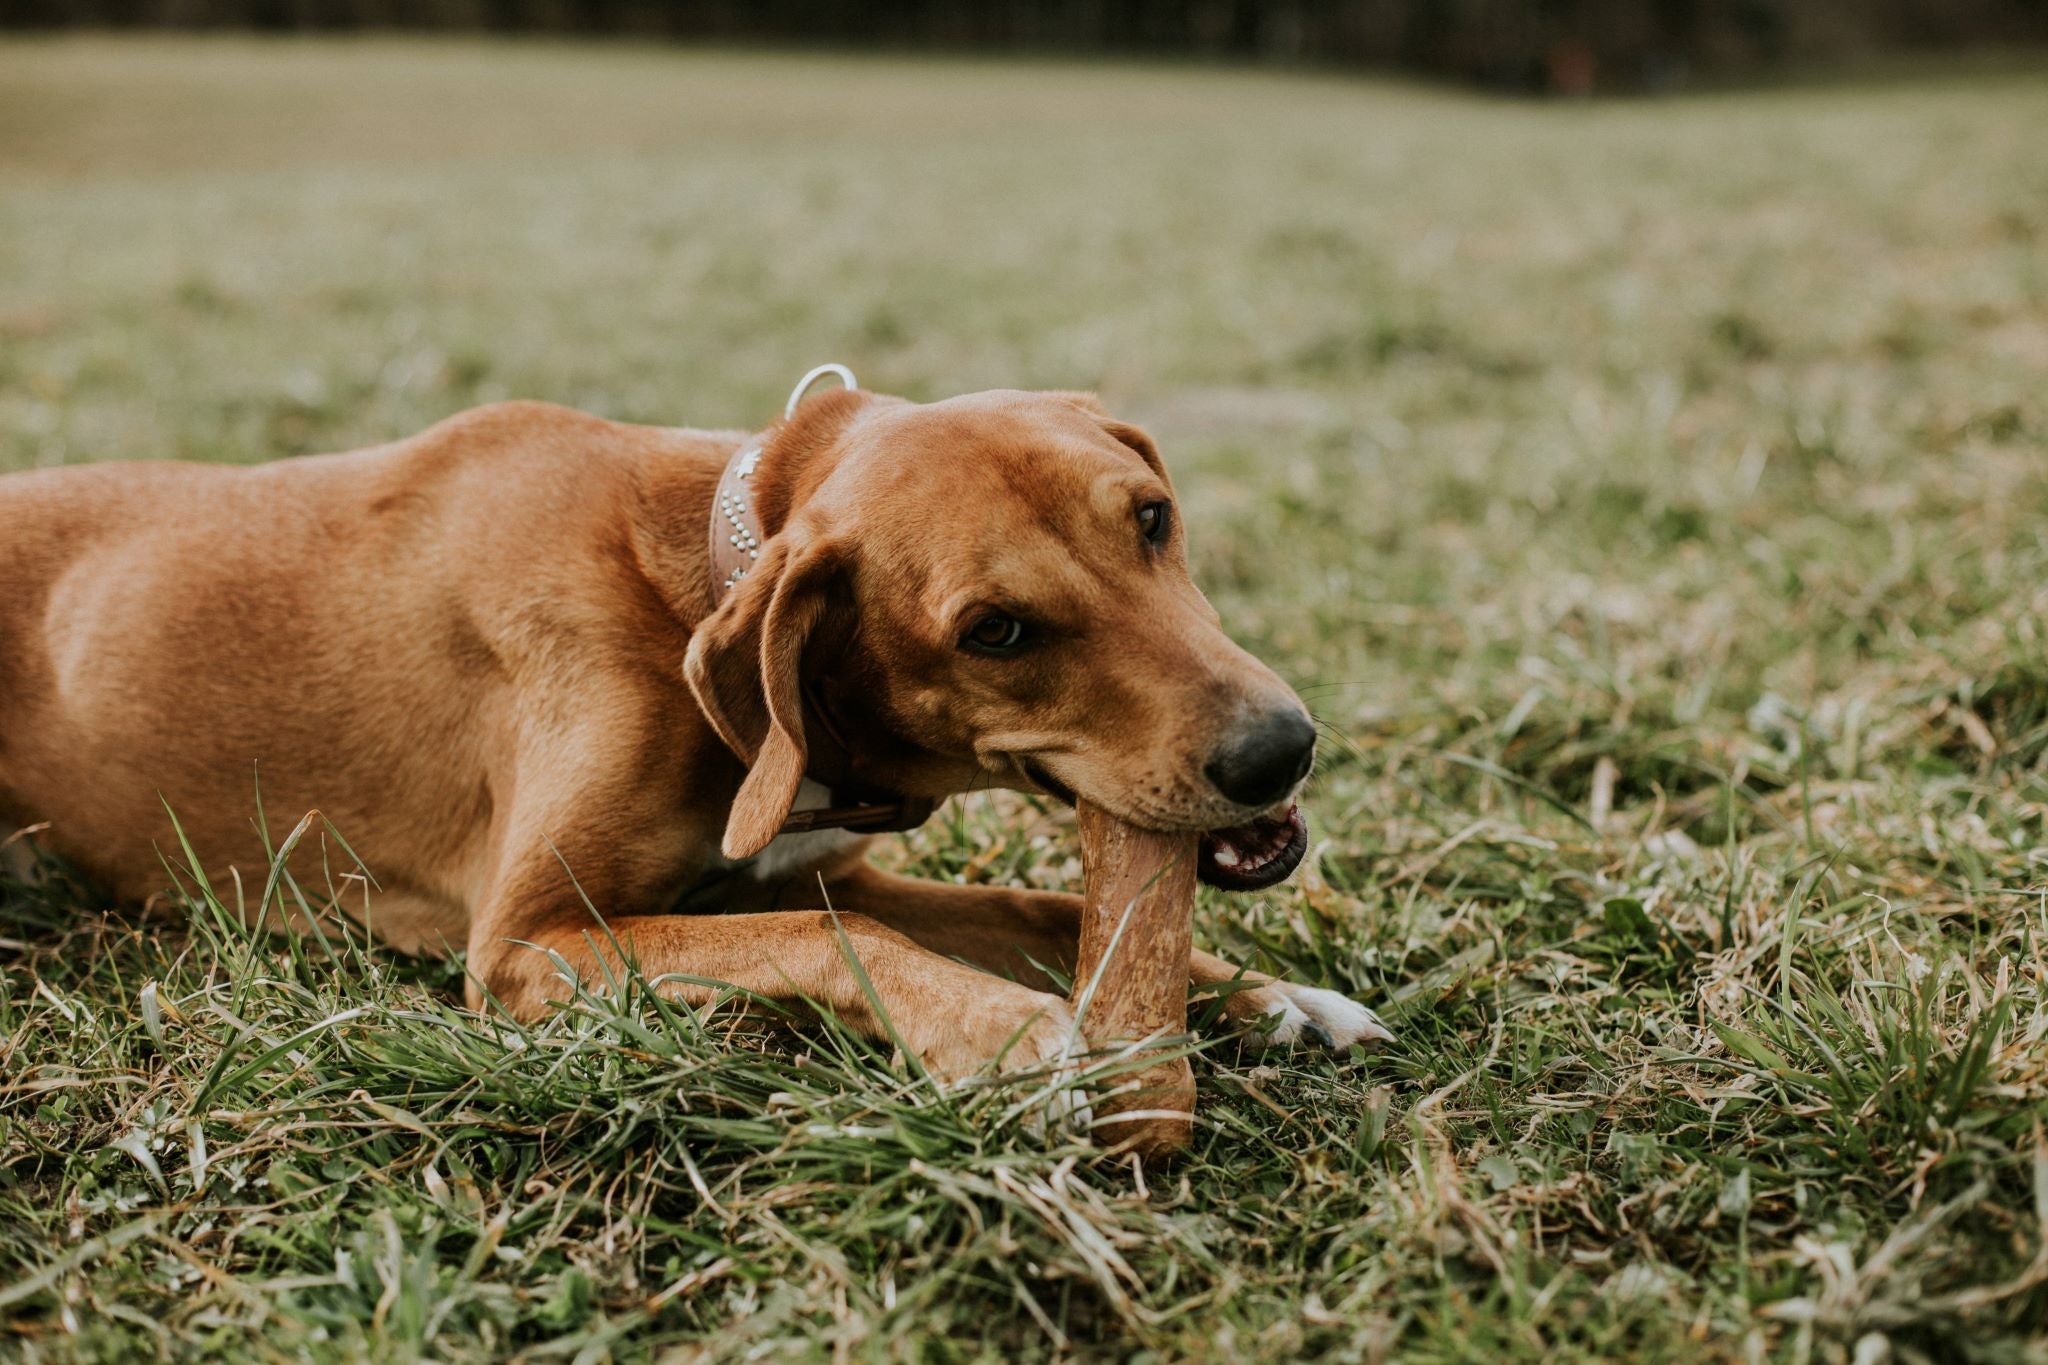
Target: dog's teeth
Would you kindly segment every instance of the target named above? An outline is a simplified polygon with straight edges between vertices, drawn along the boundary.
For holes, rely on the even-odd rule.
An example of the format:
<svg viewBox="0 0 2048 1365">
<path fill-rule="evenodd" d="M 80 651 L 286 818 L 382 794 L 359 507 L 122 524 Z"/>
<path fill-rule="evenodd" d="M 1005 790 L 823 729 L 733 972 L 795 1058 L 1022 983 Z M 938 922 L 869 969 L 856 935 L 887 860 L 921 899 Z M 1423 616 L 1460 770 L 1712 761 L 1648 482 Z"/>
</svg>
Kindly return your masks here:
<svg viewBox="0 0 2048 1365">
<path fill-rule="evenodd" d="M 1226 844 L 1219 844 L 1214 851 L 1213 859 L 1220 866 L 1228 868 L 1236 868 L 1242 860 L 1239 854 L 1235 848 Z"/>
</svg>

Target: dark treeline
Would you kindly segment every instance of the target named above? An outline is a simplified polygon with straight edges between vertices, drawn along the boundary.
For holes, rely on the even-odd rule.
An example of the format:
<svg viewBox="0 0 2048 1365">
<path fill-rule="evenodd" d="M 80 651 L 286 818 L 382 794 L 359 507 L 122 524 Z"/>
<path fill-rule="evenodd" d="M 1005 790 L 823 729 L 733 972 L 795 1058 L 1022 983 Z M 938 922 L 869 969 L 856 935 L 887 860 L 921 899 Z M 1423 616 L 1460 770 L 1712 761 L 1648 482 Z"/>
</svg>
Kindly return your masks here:
<svg viewBox="0 0 2048 1365">
<path fill-rule="evenodd" d="M 0 0 L 0 27 L 153 27 L 282 30 L 468 30 L 656 36 L 684 40 L 930 49 L 1181 55 L 1405 69 L 1508 87 L 1565 91 L 1661 88 L 1704 74 L 1736 73 L 1779 64 L 1968 45 L 2048 42 L 2048 0 L 868 0 L 289 0 Z"/>
</svg>

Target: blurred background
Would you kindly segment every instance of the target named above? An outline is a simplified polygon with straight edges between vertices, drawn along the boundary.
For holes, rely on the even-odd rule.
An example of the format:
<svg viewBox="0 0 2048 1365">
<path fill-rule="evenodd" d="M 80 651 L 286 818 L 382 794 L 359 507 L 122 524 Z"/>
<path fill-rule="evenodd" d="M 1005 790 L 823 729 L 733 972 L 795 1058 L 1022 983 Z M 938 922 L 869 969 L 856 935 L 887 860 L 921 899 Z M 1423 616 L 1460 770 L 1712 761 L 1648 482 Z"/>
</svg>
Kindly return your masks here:
<svg viewBox="0 0 2048 1365">
<path fill-rule="evenodd" d="M 1052 3 L 979 3 L 975 0 L 769 0 L 162 0 L 0 0 L 0 26 L 126 26 L 318 31 L 386 29 L 623 35 L 731 43 L 1217 58 L 1352 68 L 1401 69 L 1510 89 L 1584 93 L 1594 90 L 1664 90 L 1693 80 L 1890 53 L 2048 40 L 2048 5 L 2038 0 L 1056 0 Z"/>
</svg>

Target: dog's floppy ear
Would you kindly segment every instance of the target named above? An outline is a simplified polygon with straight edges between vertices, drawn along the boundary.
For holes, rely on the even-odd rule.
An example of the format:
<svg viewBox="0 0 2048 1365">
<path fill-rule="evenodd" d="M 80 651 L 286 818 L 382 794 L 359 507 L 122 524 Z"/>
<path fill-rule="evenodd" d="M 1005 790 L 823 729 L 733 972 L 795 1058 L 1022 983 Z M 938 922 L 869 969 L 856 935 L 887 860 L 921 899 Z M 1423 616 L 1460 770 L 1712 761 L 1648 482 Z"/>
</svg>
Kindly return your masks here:
<svg viewBox="0 0 2048 1365">
<path fill-rule="evenodd" d="M 827 589 L 841 567 L 834 548 L 784 534 L 771 538 L 755 566 L 692 636 L 685 658 L 685 679 L 719 737 L 750 766 L 733 804 L 722 845 L 725 856 L 736 859 L 754 856 L 774 838 L 789 814 L 805 774 L 807 755 L 802 713 L 800 672 L 804 650 L 826 609 Z"/>
</svg>

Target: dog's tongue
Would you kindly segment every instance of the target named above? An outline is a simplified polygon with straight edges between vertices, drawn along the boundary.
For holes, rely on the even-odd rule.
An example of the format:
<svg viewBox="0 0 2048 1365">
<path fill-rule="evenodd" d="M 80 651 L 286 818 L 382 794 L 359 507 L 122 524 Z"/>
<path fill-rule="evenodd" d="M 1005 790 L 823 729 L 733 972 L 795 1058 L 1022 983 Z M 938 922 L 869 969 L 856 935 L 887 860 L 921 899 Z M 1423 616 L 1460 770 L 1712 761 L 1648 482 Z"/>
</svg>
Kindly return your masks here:
<svg viewBox="0 0 2048 1365">
<path fill-rule="evenodd" d="M 1290 805 L 1282 815 L 1266 817 L 1239 826 L 1208 832 L 1201 837 L 1197 876 L 1208 885 L 1229 891 L 1257 890 L 1277 884 L 1291 874 L 1307 851 L 1307 826 L 1297 806 Z"/>
</svg>

